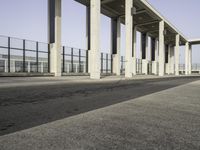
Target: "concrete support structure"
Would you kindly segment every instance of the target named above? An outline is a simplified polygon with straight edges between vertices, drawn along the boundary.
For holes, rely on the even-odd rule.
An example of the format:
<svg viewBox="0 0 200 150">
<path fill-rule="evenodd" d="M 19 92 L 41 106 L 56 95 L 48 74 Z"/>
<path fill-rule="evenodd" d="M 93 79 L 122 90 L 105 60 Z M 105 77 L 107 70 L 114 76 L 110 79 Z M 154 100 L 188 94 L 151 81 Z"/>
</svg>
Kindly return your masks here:
<svg viewBox="0 0 200 150">
<path fill-rule="evenodd" d="M 99 0 L 90 0 L 90 43 L 89 58 L 90 74 L 90 78 L 93 79 L 100 79 L 100 24 L 101 6 L 101 1 Z"/>
<path fill-rule="evenodd" d="M 185 75 L 188 75 L 189 73 L 189 42 L 186 42 L 185 47 Z"/>
<path fill-rule="evenodd" d="M 113 73 L 117 75 L 120 75 L 121 66 L 120 62 L 121 64 L 121 50 L 120 52 L 121 46 L 121 22 L 120 18 L 112 18 L 111 25 L 111 51 L 112 49 L 111 53 L 113 54 Z"/>
<path fill-rule="evenodd" d="M 142 33 L 141 38 L 141 50 L 142 64 L 142 73 L 146 75 L 148 74 L 148 51 L 149 47 L 148 38 L 148 34 L 146 33 Z"/>
<path fill-rule="evenodd" d="M 165 68 L 165 72 L 166 74 L 170 74 L 170 52 L 171 46 L 169 43 L 166 47 L 165 58 L 166 56 Z"/>
<path fill-rule="evenodd" d="M 192 73 L 192 45 L 189 45 L 189 51 L 188 64 L 188 74 L 191 75 Z"/>
<path fill-rule="evenodd" d="M 137 29 L 135 26 L 133 29 L 133 46 L 132 59 L 133 63 L 132 61 L 133 73 L 132 71 L 133 75 L 134 75 L 138 74 L 136 72 L 137 69 L 136 68 L 137 64 L 136 59 L 136 42 L 137 36 L 136 38 L 137 34 Z"/>
<path fill-rule="evenodd" d="M 152 59 L 152 72 L 154 75 L 158 75 L 158 39 L 155 39 L 155 46 L 154 59 Z M 152 44 L 153 44 L 153 43 L 152 42 Z M 153 54 L 153 53 L 152 52 L 152 54 Z"/>
<path fill-rule="evenodd" d="M 164 69 L 165 65 L 164 61 L 165 63 L 164 56 L 164 22 L 163 20 L 159 22 L 159 76 L 164 76 Z"/>
<path fill-rule="evenodd" d="M 174 46 L 172 46 L 170 47 L 169 56 L 169 74 L 174 74 L 175 73 L 174 62 L 175 59 L 174 54 Z"/>
<path fill-rule="evenodd" d="M 50 71 L 51 73 L 55 73 L 55 76 L 61 76 L 61 0 L 48 0 L 48 34 L 48 38 L 50 45 L 50 60 L 51 58 L 50 65 Z"/>
<path fill-rule="evenodd" d="M 179 75 L 179 61 L 180 55 L 179 57 L 180 53 L 180 45 L 179 47 L 180 43 L 180 36 L 178 33 L 176 36 L 176 40 L 175 53 L 175 75 Z"/>
<path fill-rule="evenodd" d="M 151 38 L 151 56 L 150 54 L 151 58 L 150 61 L 152 61 L 152 74 L 157 75 L 157 65 L 158 61 L 157 63 L 158 55 L 158 43 L 157 39 L 153 38 Z"/>
<path fill-rule="evenodd" d="M 133 74 L 132 73 L 132 58 L 133 42 L 133 17 L 132 13 L 133 5 L 133 0 L 125 0 L 125 17 L 126 33 L 126 49 L 125 60 L 126 58 L 125 67 L 125 77 L 127 78 L 131 78 Z"/>
</svg>

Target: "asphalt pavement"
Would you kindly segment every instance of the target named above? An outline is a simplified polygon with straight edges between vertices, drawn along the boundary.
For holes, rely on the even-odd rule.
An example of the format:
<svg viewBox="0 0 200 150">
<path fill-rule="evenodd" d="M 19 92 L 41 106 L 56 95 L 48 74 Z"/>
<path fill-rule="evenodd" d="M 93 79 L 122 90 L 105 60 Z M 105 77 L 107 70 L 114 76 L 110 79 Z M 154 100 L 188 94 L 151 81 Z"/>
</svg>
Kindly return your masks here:
<svg viewBox="0 0 200 150">
<path fill-rule="evenodd" d="M 59 84 L 47 84 L 33 85 L 4 87 L 0 87 L 0 146 L 4 149 L 18 149 L 22 150 L 28 147 L 28 149 L 41 149 L 135 149 L 143 149 L 147 148 L 152 149 L 178 149 L 196 149 L 200 148 L 200 93 L 200 86 L 199 77 L 186 77 L 182 78 L 171 78 L 138 80 L 118 80 L 102 82 L 75 82 Z"/>
</svg>

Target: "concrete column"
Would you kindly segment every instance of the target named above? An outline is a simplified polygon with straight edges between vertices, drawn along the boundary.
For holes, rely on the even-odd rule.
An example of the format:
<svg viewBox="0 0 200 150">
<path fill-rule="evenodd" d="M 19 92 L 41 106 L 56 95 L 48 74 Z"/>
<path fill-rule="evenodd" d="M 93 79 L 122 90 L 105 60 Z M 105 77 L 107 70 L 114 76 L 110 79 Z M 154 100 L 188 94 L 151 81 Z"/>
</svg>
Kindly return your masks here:
<svg viewBox="0 0 200 150">
<path fill-rule="evenodd" d="M 147 75 L 148 73 L 148 51 L 149 47 L 147 46 L 149 46 L 148 41 L 148 34 L 146 33 L 142 33 L 141 40 L 141 45 L 142 43 L 141 48 L 142 62 L 142 73 Z"/>
<path fill-rule="evenodd" d="M 178 33 L 176 36 L 176 40 L 175 53 L 175 75 L 179 75 L 179 59 L 180 55 L 179 57 L 180 53 L 180 45 L 179 47 L 180 41 L 180 36 Z"/>
<path fill-rule="evenodd" d="M 91 43 L 90 30 L 91 19 L 90 18 L 90 6 L 87 6 L 86 9 L 86 48 L 88 52 L 88 59 L 87 57 L 88 64 L 86 65 L 89 65 L 85 67 L 87 67 L 86 72 L 87 70 L 89 74 L 90 72 L 90 67 L 91 61 L 90 63 L 90 58 L 89 53 L 90 55 L 90 50 L 91 48 L 90 47 Z"/>
<path fill-rule="evenodd" d="M 50 66 L 51 70 L 50 71 L 51 73 L 55 73 L 55 76 L 61 76 L 61 0 L 48 0 L 48 37 L 50 45 Z"/>
<path fill-rule="evenodd" d="M 159 24 L 159 76 L 164 76 L 165 61 L 164 58 L 165 54 L 164 56 L 164 48 L 165 50 L 164 45 L 164 21 L 160 21 Z"/>
<path fill-rule="evenodd" d="M 155 41 L 155 61 L 158 62 L 159 60 L 158 52 L 159 48 L 159 42 L 157 38 Z"/>
<path fill-rule="evenodd" d="M 120 51 L 121 47 L 121 22 L 120 18 L 113 18 L 111 24 L 111 48 L 112 52 L 111 52 L 113 55 L 113 73 L 117 74 L 115 75 L 120 75 L 121 73 L 120 74 L 121 66 L 121 49 Z"/>
<path fill-rule="evenodd" d="M 185 75 L 188 75 L 189 71 L 188 73 L 189 67 L 188 69 L 189 65 L 189 44 L 190 43 L 186 42 L 185 47 Z"/>
<path fill-rule="evenodd" d="M 133 47 L 132 58 L 133 56 L 132 60 L 133 62 L 132 63 L 133 71 L 133 75 L 134 75 L 138 74 L 136 72 L 137 69 L 136 68 L 137 64 L 136 59 L 136 44 L 137 36 L 136 38 L 137 34 L 137 29 L 135 26 L 133 29 Z"/>
<path fill-rule="evenodd" d="M 127 78 L 131 78 L 133 74 L 132 73 L 132 58 L 133 42 L 133 19 L 132 12 L 133 4 L 133 0 L 125 0 L 125 17 L 126 33 L 126 50 L 125 61 L 126 59 L 125 66 L 125 77 Z"/>
<path fill-rule="evenodd" d="M 89 56 L 90 70 L 90 78 L 93 79 L 100 79 L 100 25 L 101 5 L 101 1 L 99 0 L 90 0 L 90 40 L 91 38 L 90 45 L 90 52 Z"/>
<path fill-rule="evenodd" d="M 154 52 L 151 54 L 154 55 L 154 59 L 152 59 L 152 72 L 154 75 L 158 75 L 158 64 L 157 66 L 158 62 L 158 39 L 153 39 L 155 40 L 154 47 Z M 153 42 L 152 43 L 153 45 Z M 153 49 L 153 46 L 152 47 Z"/>
<path fill-rule="evenodd" d="M 174 46 L 171 46 L 170 53 L 170 74 L 175 74 L 175 65 L 174 67 L 175 63 L 175 59 L 174 54 L 175 54 L 174 50 Z"/>
<path fill-rule="evenodd" d="M 191 75 L 192 73 L 192 45 L 189 45 L 189 50 L 188 63 L 188 74 Z"/>
<path fill-rule="evenodd" d="M 168 55 L 166 56 L 168 60 L 168 62 L 166 62 L 166 73 L 169 74 L 170 74 L 170 69 L 171 61 L 170 56 L 171 50 L 171 46 L 172 45 L 168 44 L 167 50 L 166 54 Z"/>
</svg>

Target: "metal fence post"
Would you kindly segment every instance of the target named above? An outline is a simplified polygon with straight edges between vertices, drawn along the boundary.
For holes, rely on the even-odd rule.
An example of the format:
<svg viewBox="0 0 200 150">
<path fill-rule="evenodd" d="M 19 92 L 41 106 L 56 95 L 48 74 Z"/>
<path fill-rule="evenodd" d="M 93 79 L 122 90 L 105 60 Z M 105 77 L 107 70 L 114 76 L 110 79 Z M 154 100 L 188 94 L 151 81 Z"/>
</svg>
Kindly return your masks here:
<svg viewBox="0 0 200 150">
<path fill-rule="evenodd" d="M 65 71 L 65 47 L 63 45 L 63 74 Z"/>
<path fill-rule="evenodd" d="M 111 73 L 113 73 L 113 55 L 111 55 Z"/>
<path fill-rule="evenodd" d="M 48 44 L 48 72 L 49 74 L 51 70 L 50 69 L 50 44 Z"/>
<path fill-rule="evenodd" d="M 103 53 L 101 53 L 101 73 L 103 73 Z"/>
<path fill-rule="evenodd" d="M 81 50 L 79 48 L 79 74 L 81 71 Z"/>
<path fill-rule="evenodd" d="M 8 72 L 10 72 L 10 37 L 8 37 Z"/>
<path fill-rule="evenodd" d="M 39 48 L 39 44 L 40 43 L 36 42 L 36 65 L 37 69 L 36 67 L 37 71 L 38 74 L 39 71 L 39 53 L 38 55 Z"/>
<path fill-rule="evenodd" d="M 71 48 L 71 72 L 75 72 L 74 71 L 73 58 L 73 48 Z"/>
<path fill-rule="evenodd" d="M 23 72 L 27 71 L 26 70 L 25 59 L 25 40 L 23 40 Z"/>
<path fill-rule="evenodd" d="M 86 54 L 86 73 L 88 73 L 88 64 L 89 66 L 88 61 L 89 57 L 88 56 L 89 51 L 87 49 Z"/>
<path fill-rule="evenodd" d="M 106 73 L 108 73 L 108 54 L 106 54 Z"/>
<path fill-rule="evenodd" d="M 121 70 L 120 68 L 122 74 L 123 72 L 123 56 L 121 56 Z"/>
</svg>

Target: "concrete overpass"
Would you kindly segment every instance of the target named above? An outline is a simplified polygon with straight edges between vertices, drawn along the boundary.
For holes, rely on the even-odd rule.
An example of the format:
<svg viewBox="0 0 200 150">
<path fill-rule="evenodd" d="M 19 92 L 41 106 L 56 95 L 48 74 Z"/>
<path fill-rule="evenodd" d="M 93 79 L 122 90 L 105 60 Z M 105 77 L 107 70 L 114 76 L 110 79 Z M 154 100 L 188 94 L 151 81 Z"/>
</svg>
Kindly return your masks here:
<svg viewBox="0 0 200 150">
<path fill-rule="evenodd" d="M 111 18 L 112 19 L 111 28 L 112 28 L 111 32 L 112 42 L 111 53 L 114 55 L 113 60 L 113 72 L 118 75 L 120 74 L 120 40 L 121 42 L 120 28 L 121 24 L 125 24 L 126 28 L 126 36 L 125 77 L 130 78 L 136 74 L 136 31 L 141 32 L 141 49 L 142 69 L 142 73 L 147 74 L 148 63 L 147 56 L 149 47 L 148 42 L 148 37 L 151 37 L 151 56 L 152 66 L 154 74 L 158 74 L 160 76 L 164 76 L 166 73 L 171 74 L 179 75 L 179 49 L 180 45 L 185 45 L 185 75 L 191 74 L 192 56 L 191 44 L 200 44 L 200 40 L 189 40 L 175 27 L 145 0 L 74 0 L 86 6 L 87 11 L 86 15 L 87 23 L 87 48 L 89 53 L 88 66 L 91 79 L 100 79 L 100 17 L 101 13 Z M 60 53 L 61 41 L 61 0 L 49 0 L 49 42 L 51 46 L 51 71 L 57 76 L 61 76 L 61 57 Z"/>
</svg>

